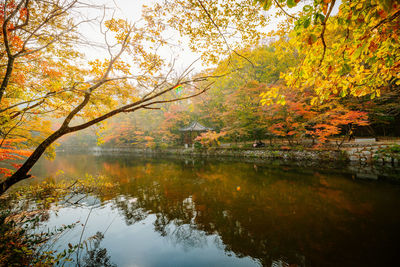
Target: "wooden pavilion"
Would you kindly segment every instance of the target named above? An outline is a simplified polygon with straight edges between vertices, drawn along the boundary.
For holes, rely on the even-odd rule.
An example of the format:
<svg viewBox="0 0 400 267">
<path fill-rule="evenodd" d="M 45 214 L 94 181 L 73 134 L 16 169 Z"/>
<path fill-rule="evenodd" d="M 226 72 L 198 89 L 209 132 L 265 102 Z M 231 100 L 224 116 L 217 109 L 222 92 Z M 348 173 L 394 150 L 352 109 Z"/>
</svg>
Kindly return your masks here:
<svg viewBox="0 0 400 267">
<path fill-rule="evenodd" d="M 185 145 L 185 147 L 187 147 L 194 144 L 194 140 L 200 133 L 210 131 L 214 129 L 205 126 L 196 121 L 194 121 L 189 126 L 179 129 L 181 130 L 179 131 L 184 133 L 183 138 L 183 142 Z"/>
</svg>

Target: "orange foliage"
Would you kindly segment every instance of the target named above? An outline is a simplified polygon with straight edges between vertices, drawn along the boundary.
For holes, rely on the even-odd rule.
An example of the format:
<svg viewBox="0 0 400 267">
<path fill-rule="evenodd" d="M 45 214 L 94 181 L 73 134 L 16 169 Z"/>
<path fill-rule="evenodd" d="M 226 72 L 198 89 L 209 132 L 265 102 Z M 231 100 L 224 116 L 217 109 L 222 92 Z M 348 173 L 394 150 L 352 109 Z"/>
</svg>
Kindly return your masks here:
<svg viewBox="0 0 400 267">
<path fill-rule="evenodd" d="M 30 156 L 32 152 L 27 150 L 25 150 L 17 149 L 18 145 L 18 143 L 26 141 L 24 140 L 26 139 L 19 138 L 17 139 L 4 139 L 2 144 L 0 148 L 0 163 L 7 165 L 17 170 L 20 166 L 20 164 L 14 162 L 14 161 L 23 159 L 26 157 Z M 2 174 L 7 177 L 7 176 L 11 176 L 13 172 L 10 168 L 6 168 L 2 167 L 4 168 L 0 168 L 0 174 Z"/>
<path fill-rule="evenodd" d="M 226 135 L 226 132 L 223 132 L 217 133 L 214 131 L 207 131 L 209 132 L 201 133 L 198 137 L 197 136 L 195 140 L 200 142 L 203 146 L 208 146 L 210 147 L 214 145 L 218 145 L 220 144 L 219 141 L 220 138 Z"/>
<path fill-rule="evenodd" d="M 291 139 L 300 139 L 308 136 L 317 139 L 320 144 L 326 142 L 329 137 L 343 133 L 347 134 L 347 127 L 364 126 L 369 125 L 368 116 L 367 112 L 351 110 L 350 106 L 342 105 L 337 98 L 333 97 L 322 104 L 318 105 L 310 105 L 313 94 L 307 91 L 296 91 L 289 88 L 281 87 L 279 92 L 285 97 L 286 105 L 277 104 L 277 103 L 264 107 L 265 111 L 269 117 L 269 131 L 278 136 L 287 137 Z"/>
</svg>

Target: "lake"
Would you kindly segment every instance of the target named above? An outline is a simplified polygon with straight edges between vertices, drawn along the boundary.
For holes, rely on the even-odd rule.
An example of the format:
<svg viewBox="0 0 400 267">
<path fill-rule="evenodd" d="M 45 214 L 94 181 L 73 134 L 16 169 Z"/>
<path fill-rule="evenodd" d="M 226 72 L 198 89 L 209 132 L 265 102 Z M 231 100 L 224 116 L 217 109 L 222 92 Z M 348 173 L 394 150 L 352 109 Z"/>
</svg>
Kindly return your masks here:
<svg viewBox="0 0 400 267">
<path fill-rule="evenodd" d="M 55 246 L 60 249 L 71 243 L 78 243 L 80 238 L 84 240 L 100 232 L 102 238 L 90 245 L 99 251 L 98 256 L 90 258 L 86 252 L 82 252 L 81 260 L 89 266 L 96 266 L 96 260 L 106 266 L 271 266 L 275 267 L 292 266 L 398 266 L 400 247 L 400 184 L 394 179 L 380 179 L 376 180 L 360 179 L 342 166 L 302 166 L 274 161 L 266 162 L 246 162 L 242 160 L 200 159 L 142 158 L 127 154 L 101 155 L 65 154 L 59 153 L 54 161 L 41 160 L 32 172 L 39 178 L 53 177 L 62 170 L 64 178 L 81 178 L 88 174 L 106 176 L 119 185 L 118 193 L 108 197 L 94 196 L 84 199 L 81 206 L 60 207 L 50 213 L 49 219 L 42 225 L 43 229 L 50 228 L 79 221 L 88 221 L 83 234 L 81 224 L 61 237 Z"/>
</svg>

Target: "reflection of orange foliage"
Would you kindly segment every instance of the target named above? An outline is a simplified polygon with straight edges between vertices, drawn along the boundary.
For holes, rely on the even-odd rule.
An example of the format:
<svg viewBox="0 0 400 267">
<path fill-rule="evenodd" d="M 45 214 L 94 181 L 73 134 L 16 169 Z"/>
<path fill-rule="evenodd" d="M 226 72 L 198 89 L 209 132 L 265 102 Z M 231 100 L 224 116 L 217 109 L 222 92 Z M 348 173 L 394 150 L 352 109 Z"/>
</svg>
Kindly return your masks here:
<svg viewBox="0 0 400 267">
<path fill-rule="evenodd" d="M 153 167 L 152 164 L 148 163 L 145 165 L 145 173 L 147 174 L 151 174 L 152 172 Z"/>
<path fill-rule="evenodd" d="M 329 187 L 329 185 L 326 179 L 325 178 L 325 177 L 319 175 L 320 177 L 320 181 L 321 185 L 325 185 L 323 186 Z"/>
<path fill-rule="evenodd" d="M 347 199 L 344 197 L 342 192 L 341 191 L 323 187 L 319 187 L 321 188 L 318 188 L 318 193 L 320 196 L 322 198 L 330 204 L 336 205 L 342 208 L 343 209 L 350 211 L 356 210 L 355 206 Z"/>
<path fill-rule="evenodd" d="M 227 178 L 223 176 L 225 175 L 223 175 L 218 173 L 211 173 L 197 172 L 196 174 L 199 178 L 207 180 L 221 180 L 221 181 Z"/>
<path fill-rule="evenodd" d="M 149 136 L 145 136 L 144 139 L 145 141 L 149 142 L 154 140 L 154 138 Z"/>
<path fill-rule="evenodd" d="M 106 172 L 107 175 L 118 177 L 118 182 L 121 184 L 125 184 L 130 182 L 131 172 L 130 174 L 130 169 L 124 168 L 121 167 L 120 164 L 116 163 L 113 163 L 103 162 L 103 167 Z"/>
<path fill-rule="evenodd" d="M 198 211 L 205 211 L 206 209 L 206 205 L 197 205 L 196 208 Z"/>
<path fill-rule="evenodd" d="M 349 212 L 356 214 L 367 214 L 371 212 L 372 211 L 372 207 L 370 204 L 366 203 L 355 203 L 350 200 L 350 199 L 345 197 L 343 192 L 338 190 L 333 189 L 324 187 L 320 187 L 319 189 L 318 187 L 318 192 L 319 196 L 325 200 L 328 203 L 341 209 L 347 210 Z M 327 184 L 326 182 L 322 182 Z"/>
</svg>

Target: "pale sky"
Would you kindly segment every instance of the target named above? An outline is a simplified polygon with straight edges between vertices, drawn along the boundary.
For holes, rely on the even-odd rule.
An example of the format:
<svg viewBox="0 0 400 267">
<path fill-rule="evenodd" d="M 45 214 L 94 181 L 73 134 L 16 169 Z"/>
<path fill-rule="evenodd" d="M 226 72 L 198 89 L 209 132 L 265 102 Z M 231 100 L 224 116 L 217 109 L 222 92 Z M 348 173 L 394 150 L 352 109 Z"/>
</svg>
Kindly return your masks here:
<svg viewBox="0 0 400 267">
<path fill-rule="evenodd" d="M 115 9 L 114 17 L 125 19 L 129 22 L 135 22 L 141 18 L 141 12 L 143 3 L 150 6 L 157 0 L 86 0 L 97 5 L 105 5 L 114 9 Z M 172 48 L 168 47 L 163 48 L 160 52 L 161 56 L 169 61 L 172 58 L 176 59 L 176 67 L 178 72 L 183 70 L 191 63 L 200 57 L 200 55 L 192 52 L 184 45 L 188 43 L 187 39 L 174 32 L 168 32 L 168 37 L 172 37 L 172 42 L 177 43 L 179 41 L 183 43 L 183 45 Z M 104 43 L 103 36 L 100 34 L 98 26 L 86 24 L 80 27 L 80 31 L 87 39 L 100 43 Z M 90 46 L 83 49 L 88 59 L 92 60 L 98 58 L 105 58 L 108 54 L 103 49 Z M 86 9 L 88 17 L 92 18 L 96 17 L 101 18 L 103 13 L 99 10 L 90 9 Z M 272 20 L 269 25 L 265 28 L 265 32 L 275 29 L 279 19 Z M 337 14 L 341 1 L 338 1 L 333 11 L 333 14 Z M 286 10 L 290 13 L 296 12 L 303 7 L 298 6 L 298 7 Z M 198 71 L 202 70 L 206 66 L 202 66 L 200 61 L 195 66 Z M 108 16 L 109 17 L 114 13 L 111 9 Z M 275 12 L 273 9 L 268 12 Z"/>
<path fill-rule="evenodd" d="M 130 22 L 135 22 L 141 18 L 141 12 L 143 3 L 149 6 L 155 1 L 135 0 L 91 0 L 91 2 L 97 5 L 101 5 L 105 4 L 106 6 L 115 8 L 114 17 L 125 19 Z M 176 67 L 178 71 L 183 70 L 191 63 L 200 57 L 200 55 L 190 51 L 183 46 L 171 48 L 169 47 L 162 48 L 160 51 L 160 55 L 169 61 L 172 59 L 176 59 Z M 88 39 L 97 43 L 104 43 L 103 36 L 100 34 L 98 26 L 93 23 L 93 25 L 87 24 L 80 27 L 80 32 Z M 92 60 L 98 58 L 103 58 L 108 56 L 107 52 L 103 49 L 99 47 L 85 47 L 83 50 L 88 59 Z M 91 18 L 102 18 L 102 12 L 99 10 L 87 9 L 87 16 Z M 177 42 L 180 41 L 185 41 L 178 33 L 168 32 L 169 36 L 172 36 L 172 40 Z M 203 67 L 200 62 L 199 62 L 196 66 L 200 71 Z M 110 10 L 108 17 L 109 17 L 113 14 Z"/>
</svg>

